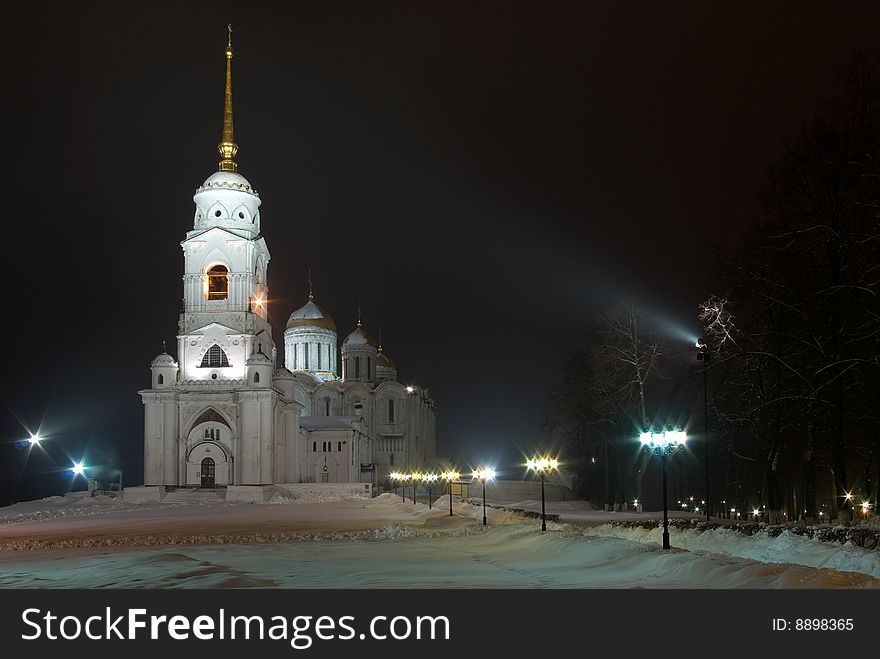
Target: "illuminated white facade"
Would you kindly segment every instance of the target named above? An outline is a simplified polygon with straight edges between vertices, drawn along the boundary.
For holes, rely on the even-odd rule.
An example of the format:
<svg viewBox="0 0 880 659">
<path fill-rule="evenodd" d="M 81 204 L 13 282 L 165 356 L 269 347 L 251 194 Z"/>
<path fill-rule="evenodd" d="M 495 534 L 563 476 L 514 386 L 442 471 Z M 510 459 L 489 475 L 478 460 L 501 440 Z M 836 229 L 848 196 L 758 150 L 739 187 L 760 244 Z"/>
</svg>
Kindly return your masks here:
<svg viewBox="0 0 880 659">
<path fill-rule="evenodd" d="M 384 352 L 380 344 L 365 330 L 360 322 L 341 344 L 340 376 L 336 370 L 325 368 L 327 354 L 336 367 L 337 327 L 329 313 L 320 307 L 310 292 L 308 302 L 290 315 L 285 333 L 285 366 L 294 379 L 294 398 L 302 407 L 304 415 L 314 419 L 330 417 L 359 417 L 363 423 L 363 434 L 371 440 L 373 463 L 378 481 L 383 482 L 391 470 L 406 468 L 431 468 L 437 455 L 436 407 L 427 389 L 398 382 L 396 365 Z"/>
<path fill-rule="evenodd" d="M 145 407 L 144 485 L 161 488 L 186 486 L 241 488 L 297 483 L 376 483 L 397 465 L 422 466 L 436 454 L 434 405 L 426 390 L 406 388 L 396 381 L 396 368 L 360 326 L 342 343 L 343 377 L 339 377 L 336 324 L 310 297 L 307 303 L 291 315 L 284 337 L 286 367 L 276 368 L 276 348 L 267 316 L 269 251 L 261 232 L 260 196 L 238 171 L 232 125 L 231 80 L 232 43 L 227 44 L 226 103 L 219 169 L 196 190 L 193 226 L 183 241 L 183 309 L 178 323 L 176 360 L 164 351 L 151 362 L 151 387 L 139 392 Z"/>
</svg>

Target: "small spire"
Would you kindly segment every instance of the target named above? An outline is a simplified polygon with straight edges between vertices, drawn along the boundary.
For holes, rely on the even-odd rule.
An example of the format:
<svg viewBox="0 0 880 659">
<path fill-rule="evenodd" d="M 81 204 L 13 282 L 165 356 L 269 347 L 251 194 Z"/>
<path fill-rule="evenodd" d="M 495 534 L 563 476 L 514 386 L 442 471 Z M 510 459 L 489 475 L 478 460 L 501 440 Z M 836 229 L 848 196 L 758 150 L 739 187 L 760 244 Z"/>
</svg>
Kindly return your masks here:
<svg viewBox="0 0 880 659">
<path fill-rule="evenodd" d="M 382 334 L 381 327 L 379 327 L 378 330 L 378 352 L 381 353 L 383 349 L 382 346 Z"/>
<path fill-rule="evenodd" d="M 217 147 L 222 159 L 219 164 L 220 171 L 237 172 L 237 164 L 234 160 L 238 147 L 234 140 L 232 97 L 231 62 L 233 57 L 232 40 L 232 27 L 231 23 L 227 26 L 228 34 L 228 39 L 225 52 L 226 58 L 226 79 L 223 126 L 221 142 Z"/>
<path fill-rule="evenodd" d="M 360 328 L 362 327 L 361 314 L 361 306 L 359 300 L 358 302 L 357 310 L 358 318 L 357 323 L 357 327 Z"/>
<path fill-rule="evenodd" d="M 314 299 L 313 290 L 311 271 L 310 266 L 308 269 L 308 273 L 309 295 L 309 299 L 312 300 Z"/>
<path fill-rule="evenodd" d="M 163 348 L 163 353 L 167 353 L 166 343 L 165 339 L 162 340 Z"/>
</svg>

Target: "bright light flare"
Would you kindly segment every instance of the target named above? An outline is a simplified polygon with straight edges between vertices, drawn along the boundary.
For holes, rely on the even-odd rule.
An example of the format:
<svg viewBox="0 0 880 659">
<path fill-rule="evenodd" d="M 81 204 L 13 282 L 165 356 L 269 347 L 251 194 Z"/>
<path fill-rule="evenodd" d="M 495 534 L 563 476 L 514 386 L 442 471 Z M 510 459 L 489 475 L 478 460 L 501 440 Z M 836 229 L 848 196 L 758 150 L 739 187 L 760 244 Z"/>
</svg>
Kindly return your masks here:
<svg viewBox="0 0 880 659">
<path fill-rule="evenodd" d="M 473 472 L 473 477 L 483 481 L 495 480 L 496 472 L 494 469 L 486 467 L 481 467 Z"/>
<path fill-rule="evenodd" d="M 642 445 L 652 448 L 664 448 L 668 446 L 684 446 L 688 437 L 683 430 L 668 430 L 659 432 L 641 432 L 639 438 Z"/>
<path fill-rule="evenodd" d="M 408 393 L 412 394 L 415 390 L 413 386 L 407 386 L 406 389 L 407 393 Z"/>
<path fill-rule="evenodd" d="M 443 473 L 442 476 L 443 479 L 449 481 L 454 481 L 460 479 L 460 473 L 454 470 L 450 470 Z"/>
<path fill-rule="evenodd" d="M 557 470 L 559 465 L 558 458 L 542 457 L 540 458 L 535 458 L 527 460 L 527 469 L 540 472 L 545 472 L 555 470 Z"/>
<path fill-rule="evenodd" d="M 71 470 L 74 476 L 85 475 L 86 466 L 82 462 L 78 462 L 73 464 Z"/>
<path fill-rule="evenodd" d="M 31 433 L 30 436 L 27 441 L 32 446 L 39 444 L 42 439 L 39 435 L 38 433 Z"/>
<path fill-rule="evenodd" d="M 403 473 L 397 471 L 389 473 L 389 477 L 394 480 L 404 480 L 405 476 Z"/>
</svg>

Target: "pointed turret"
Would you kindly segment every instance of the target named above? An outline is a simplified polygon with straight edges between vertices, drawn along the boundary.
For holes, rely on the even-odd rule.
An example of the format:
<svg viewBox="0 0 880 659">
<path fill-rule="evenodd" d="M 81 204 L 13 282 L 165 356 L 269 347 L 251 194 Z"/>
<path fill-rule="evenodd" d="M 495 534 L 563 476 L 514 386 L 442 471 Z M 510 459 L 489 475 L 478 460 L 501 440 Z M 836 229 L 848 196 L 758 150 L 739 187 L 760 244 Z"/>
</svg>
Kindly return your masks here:
<svg viewBox="0 0 880 659">
<path fill-rule="evenodd" d="M 218 150 L 222 158 L 219 164 L 219 171 L 237 172 L 237 164 L 234 160 L 238 147 L 234 140 L 233 119 L 231 61 L 233 57 L 233 52 L 231 40 L 232 28 L 230 23 L 227 27 L 228 31 L 228 40 L 225 52 L 226 58 L 226 78 L 223 125 L 222 138 Z"/>
</svg>

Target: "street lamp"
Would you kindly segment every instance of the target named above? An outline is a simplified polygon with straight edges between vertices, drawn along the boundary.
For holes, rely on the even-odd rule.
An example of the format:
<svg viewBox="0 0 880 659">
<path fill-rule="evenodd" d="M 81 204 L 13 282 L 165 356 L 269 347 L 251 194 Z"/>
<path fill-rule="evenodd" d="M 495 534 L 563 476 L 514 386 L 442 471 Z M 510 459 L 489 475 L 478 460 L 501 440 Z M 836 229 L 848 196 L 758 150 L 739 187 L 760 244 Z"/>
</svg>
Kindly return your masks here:
<svg viewBox="0 0 880 659">
<path fill-rule="evenodd" d="M 670 549 L 668 523 L 666 456 L 685 447 L 686 435 L 682 430 L 669 431 L 641 432 L 640 438 L 643 448 L 647 448 L 655 454 L 659 454 L 662 458 L 663 517 L 663 550 Z"/>
<path fill-rule="evenodd" d="M 708 344 L 705 339 L 700 339 L 696 340 L 697 356 L 697 360 L 703 362 L 704 398 L 704 453 L 706 501 L 710 501 L 709 484 L 709 415 L 708 392 L 708 365 L 711 359 L 711 354 Z M 706 520 L 709 521 L 710 517 L 710 507 L 705 503 Z"/>
<path fill-rule="evenodd" d="M 74 476 L 83 475 L 84 477 L 86 468 L 83 462 L 75 462 L 72 467 L 71 470 Z"/>
<path fill-rule="evenodd" d="M 405 475 L 400 472 L 396 471 L 389 474 L 389 478 L 397 483 L 399 483 L 405 480 Z M 404 503 L 405 501 L 405 490 L 403 493 Z M 395 489 L 396 491 L 396 486 Z"/>
<path fill-rule="evenodd" d="M 438 475 L 434 473 L 426 473 L 422 475 L 421 480 L 425 483 L 428 491 L 429 499 L 429 509 L 433 508 L 432 507 L 432 486 L 438 479 Z"/>
<path fill-rule="evenodd" d="M 545 490 L 544 486 L 546 475 L 549 471 L 558 470 L 558 460 L 555 458 L 543 457 L 528 460 L 527 465 L 527 469 L 535 471 L 539 474 L 541 479 L 542 526 L 542 531 L 546 531 L 545 496 Z"/>
<path fill-rule="evenodd" d="M 496 473 L 492 468 L 482 467 L 473 472 L 473 477 L 482 481 L 483 511 L 483 525 L 487 525 L 486 508 L 486 482 L 495 478 Z"/>
<path fill-rule="evenodd" d="M 421 473 L 413 471 L 408 476 L 412 482 L 413 488 L 413 503 L 416 504 L 416 492 L 417 484 L 421 477 Z"/>
<path fill-rule="evenodd" d="M 457 480 L 460 478 L 460 474 L 453 470 L 448 470 L 442 474 L 442 478 L 447 481 L 447 486 L 449 502 L 449 515 L 453 517 L 453 506 L 451 485 L 453 480 Z"/>
</svg>

